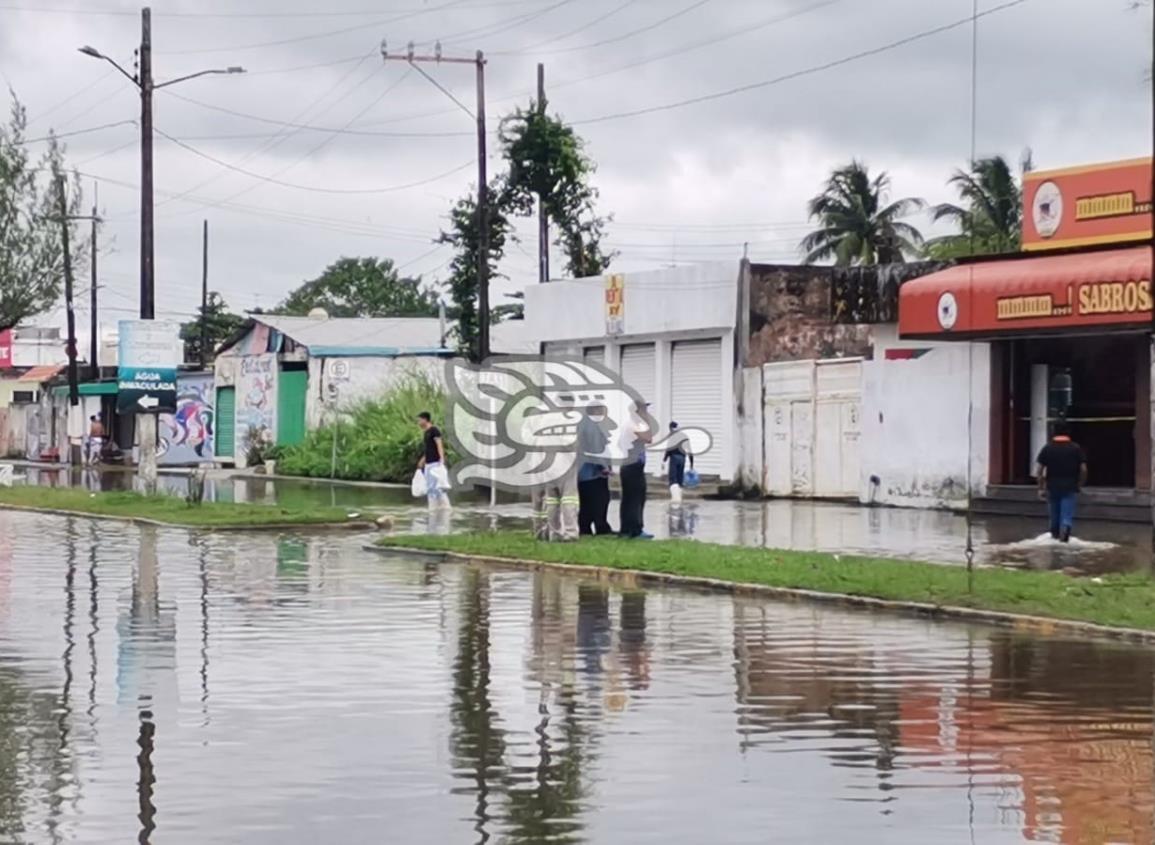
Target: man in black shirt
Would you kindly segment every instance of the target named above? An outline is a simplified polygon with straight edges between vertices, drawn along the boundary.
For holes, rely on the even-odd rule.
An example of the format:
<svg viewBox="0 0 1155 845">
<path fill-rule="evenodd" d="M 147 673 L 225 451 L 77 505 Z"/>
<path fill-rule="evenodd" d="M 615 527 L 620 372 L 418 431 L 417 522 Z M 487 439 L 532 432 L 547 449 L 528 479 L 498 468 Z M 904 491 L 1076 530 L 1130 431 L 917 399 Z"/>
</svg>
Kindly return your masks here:
<svg viewBox="0 0 1155 845">
<path fill-rule="evenodd" d="M 423 469 L 426 478 L 428 502 L 430 506 L 447 507 L 449 503 L 447 487 L 443 486 L 447 481 L 447 469 L 445 465 L 444 441 L 440 429 L 433 424 L 430 412 L 421 412 L 418 416 L 418 425 L 423 433 L 423 453 L 418 464 L 419 469 Z"/>
<path fill-rule="evenodd" d="M 1072 441 L 1067 425 L 1061 422 L 1056 428 L 1053 439 L 1039 452 L 1037 473 L 1040 497 L 1046 499 L 1049 505 L 1050 529 L 1052 537 L 1063 542 L 1069 542 L 1073 525 L 1077 495 L 1086 482 L 1087 474 L 1086 458 L 1080 446 Z"/>
</svg>

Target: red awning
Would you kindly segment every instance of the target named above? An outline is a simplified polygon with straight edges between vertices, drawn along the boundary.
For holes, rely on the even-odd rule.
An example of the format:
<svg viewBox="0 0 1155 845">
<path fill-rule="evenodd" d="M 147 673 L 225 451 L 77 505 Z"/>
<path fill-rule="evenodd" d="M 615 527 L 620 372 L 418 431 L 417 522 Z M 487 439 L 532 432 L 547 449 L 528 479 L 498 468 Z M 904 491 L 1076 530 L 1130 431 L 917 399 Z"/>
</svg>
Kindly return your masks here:
<svg viewBox="0 0 1155 845">
<path fill-rule="evenodd" d="M 965 264 L 906 282 L 899 293 L 899 336 L 906 338 L 969 338 L 1058 331 L 1066 333 L 1117 328 L 1144 329 L 1152 324 L 1151 247 L 1144 246 L 1113 250 Z"/>
</svg>

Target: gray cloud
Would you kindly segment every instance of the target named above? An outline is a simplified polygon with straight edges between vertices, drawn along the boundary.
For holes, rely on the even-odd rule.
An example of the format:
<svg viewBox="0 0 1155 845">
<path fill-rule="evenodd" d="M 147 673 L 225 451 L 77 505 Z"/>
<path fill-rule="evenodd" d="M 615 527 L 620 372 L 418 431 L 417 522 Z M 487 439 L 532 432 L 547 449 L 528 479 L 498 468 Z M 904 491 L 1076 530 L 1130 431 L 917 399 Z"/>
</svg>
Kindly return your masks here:
<svg viewBox="0 0 1155 845">
<path fill-rule="evenodd" d="M 578 124 L 599 167 L 597 180 L 624 270 L 740 255 L 746 241 L 753 257 L 788 261 L 805 226 L 805 204 L 830 168 L 855 155 L 892 172 L 896 193 L 948 199 L 945 180 L 970 152 L 970 25 L 839 67 L 733 96 L 616 121 L 583 123 L 590 118 L 675 102 L 813 67 L 967 17 L 972 0 L 712 0 L 697 6 L 693 0 L 465 0 L 445 9 L 448 0 L 396 0 L 381 13 L 363 14 L 365 0 L 221 2 L 208 6 L 190 1 L 154 5 L 155 69 L 160 79 L 224 64 L 244 64 L 250 75 L 201 79 L 172 89 L 173 94 L 269 120 L 375 132 L 424 133 L 429 137 L 335 134 L 288 129 L 158 94 L 157 126 L 206 154 L 255 173 L 314 188 L 360 190 L 421 181 L 473 159 L 470 119 L 432 86 L 399 63 L 383 67 L 376 46 L 383 35 L 394 49 L 443 37 L 446 55 L 486 49 L 490 116 L 494 118 L 529 100 L 537 60 L 546 64 L 552 108 Z M 211 281 L 237 309 L 267 305 L 342 254 L 386 254 L 433 279 L 451 254 L 432 245 L 452 201 L 473 185 L 472 168 L 408 190 L 376 194 L 334 194 L 277 186 L 228 170 L 159 138 L 157 149 L 159 299 L 162 307 L 190 313 L 198 300 L 200 220 L 211 220 Z M 980 21 L 978 151 L 1015 157 L 1029 145 L 1041 167 L 1148 153 L 1151 116 L 1143 69 L 1150 60 L 1149 12 L 1132 12 L 1125 0 L 1029 0 Z M 140 29 L 134 6 L 94 0 L 88 10 L 123 10 L 123 15 L 29 12 L 0 8 L 0 69 L 27 104 L 35 135 L 50 127 L 68 131 L 137 117 L 132 87 L 74 49 L 87 42 L 129 63 Z M 138 158 L 132 125 L 68 138 L 71 159 L 85 172 L 102 177 L 100 200 L 117 251 L 105 258 L 110 306 L 131 310 L 135 300 Z M 535 280 L 533 226 L 525 225 L 523 245 L 511 247 L 503 290 Z M 473 82 L 470 68 L 445 65 L 430 72 L 472 108 Z M 205 17 L 205 12 L 244 13 L 252 17 Z"/>
</svg>

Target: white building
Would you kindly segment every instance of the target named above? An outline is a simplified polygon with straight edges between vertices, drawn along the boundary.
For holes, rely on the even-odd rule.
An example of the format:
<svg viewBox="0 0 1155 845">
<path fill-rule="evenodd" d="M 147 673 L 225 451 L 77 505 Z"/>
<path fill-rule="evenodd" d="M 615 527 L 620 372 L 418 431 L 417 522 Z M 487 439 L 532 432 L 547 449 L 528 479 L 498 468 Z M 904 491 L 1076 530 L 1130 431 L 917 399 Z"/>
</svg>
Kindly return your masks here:
<svg viewBox="0 0 1155 845">
<path fill-rule="evenodd" d="M 670 421 L 709 430 L 714 440 L 712 450 L 696 459 L 698 471 L 731 482 L 738 468 L 735 381 L 738 371 L 738 325 L 741 264 L 733 261 L 643 272 L 552 282 L 526 288 L 526 322 L 529 335 L 545 344 L 546 354 L 572 355 L 605 364 L 647 399 L 663 431 Z M 655 476 L 663 471 L 660 461 L 649 461 L 648 468 Z"/>
</svg>

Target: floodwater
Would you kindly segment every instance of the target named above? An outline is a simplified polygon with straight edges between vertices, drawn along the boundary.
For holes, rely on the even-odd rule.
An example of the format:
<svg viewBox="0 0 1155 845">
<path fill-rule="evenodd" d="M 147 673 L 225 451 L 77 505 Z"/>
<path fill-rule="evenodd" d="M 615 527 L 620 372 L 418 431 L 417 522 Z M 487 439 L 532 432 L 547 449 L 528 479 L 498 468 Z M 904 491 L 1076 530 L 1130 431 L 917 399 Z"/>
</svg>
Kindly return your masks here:
<svg viewBox="0 0 1155 845">
<path fill-rule="evenodd" d="M 750 502 L 689 499 L 680 507 L 662 499 L 652 499 L 646 506 L 646 528 L 659 538 L 680 537 L 727 544 L 932 561 L 947 564 L 965 564 L 966 522 L 961 514 L 940 511 L 890 508 L 795 500 L 778 500 Z M 504 494 L 498 507 L 489 509 L 487 492 L 454 492 L 454 513 L 430 520 L 422 500 L 413 500 L 407 488 L 364 485 L 302 479 L 268 478 L 212 473 L 205 484 L 207 500 L 304 506 L 317 505 L 340 507 L 367 515 L 391 514 L 396 531 L 463 531 L 529 527 L 530 506 Z M 973 542 L 977 564 L 1092 574 L 1152 570 L 1152 533 L 1149 525 L 1078 521 L 1076 542 L 1066 546 L 1038 536 L 1045 526 L 1033 520 L 1016 517 L 980 516 L 973 521 Z M 27 469 L 27 483 L 55 486 L 81 486 L 93 490 L 129 490 L 140 486 L 134 473 L 122 471 Z M 188 491 L 188 474 L 161 474 L 159 482 L 161 490 L 181 497 Z M 611 522 L 617 524 L 617 502 L 611 508 Z"/>
<path fill-rule="evenodd" d="M 887 843 L 1152 842 L 1153 823 L 1152 712 L 1155 652 L 1144 647 L 673 588 L 642 589 L 560 573 L 453 564 L 362 551 L 362 538 L 329 535 L 201 534 L 0 511 L 0 842 L 339 843 Z"/>
</svg>

